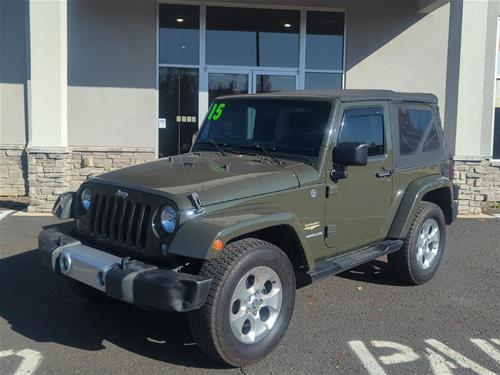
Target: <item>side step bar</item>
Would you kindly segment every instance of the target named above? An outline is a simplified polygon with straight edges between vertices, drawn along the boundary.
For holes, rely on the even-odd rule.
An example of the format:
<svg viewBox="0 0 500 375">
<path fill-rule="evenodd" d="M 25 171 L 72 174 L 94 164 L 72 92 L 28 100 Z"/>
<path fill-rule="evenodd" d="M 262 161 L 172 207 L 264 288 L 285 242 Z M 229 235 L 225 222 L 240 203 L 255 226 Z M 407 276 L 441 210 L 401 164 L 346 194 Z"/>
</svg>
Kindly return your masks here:
<svg viewBox="0 0 500 375">
<path fill-rule="evenodd" d="M 314 282 L 324 277 L 340 273 L 377 258 L 394 252 L 400 249 L 403 244 L 403 240 L 388 240 L 333 258 L 317 261 L 315 269 L 306 273 L 311 282 Z"/>
</svg>

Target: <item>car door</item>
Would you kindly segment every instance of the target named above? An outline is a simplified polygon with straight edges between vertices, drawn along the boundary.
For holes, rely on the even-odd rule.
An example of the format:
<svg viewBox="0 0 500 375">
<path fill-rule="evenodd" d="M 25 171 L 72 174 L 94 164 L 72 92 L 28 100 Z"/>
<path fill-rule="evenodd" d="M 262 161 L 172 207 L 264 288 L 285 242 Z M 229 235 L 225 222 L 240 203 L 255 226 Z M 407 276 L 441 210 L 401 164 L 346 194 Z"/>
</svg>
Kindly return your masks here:
<svg viewBox="0 0 500 375">
<path fill-rule="evenodd" d="M 326 200 L 326 232 L 325 239 L 327 247 L 334 248 L 335 254 L 381 239 L 384 235 L 383 230 L 392 199 L 392 179 L 393 168 L 389 108 L 387 102 L 358 102 L 340 104 L 339 116 L 336 121 L 334 145 L 342 142 L 369 143 L 368 158 L 367 166 L 347 166 L 347 177 L 334 182 L 327 176 L 328 196 Z M 334 166 L 335 160 L 331 154 L 330 165 Z"/>
</svg>

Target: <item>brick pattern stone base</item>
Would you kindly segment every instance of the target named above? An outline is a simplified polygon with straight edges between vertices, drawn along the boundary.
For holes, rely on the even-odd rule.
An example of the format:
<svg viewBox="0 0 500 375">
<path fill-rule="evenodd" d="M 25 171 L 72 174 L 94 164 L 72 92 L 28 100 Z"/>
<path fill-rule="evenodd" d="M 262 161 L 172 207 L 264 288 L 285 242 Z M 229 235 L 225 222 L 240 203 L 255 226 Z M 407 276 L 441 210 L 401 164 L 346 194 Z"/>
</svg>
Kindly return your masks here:
<svg viewBox="0 0 500 375">
<path fill-rule="evenodd" d="M 54 150 L 25 150 L 21 146 L 0 146 L 0 197 L 6 197 L 15 198 L 29 195 L 29 202 L 28 211 L 33 212 L 50 212 L 58 195 L 66 191 L 76 190 L 83 181 L 90 175 L 97 175 L 120 168 L 149 161 L 155 158 L 154 152 L 133 150 L 124 151 L 120 149 L 106 150 L 85 149 L 81 148 Z M 459 214 L 477 214 L 482 212 L 493 204 L 500 202 L 500 163 L 496 164 L 488 160 L 468 161 L 455 160 L 454 183 L 459 185 Z"/>
<path fill-rule="evenodd" d="M 63 192 L 76 190 L 89 175 L 97 175 L 120 168 L 152 160 L 156 157 L 153 152 L 124 151 L 78 150 L 80 149 L 66 150 L 62 149 L 57 152 L 53 150 L 28 150 L 28 178 L 29 212 L 50 212 L 57 197 Z"/>
<path fill-rule="evenodd" d="M 69 162 L 71 155 L 69 151 L 63 152 L 28 151 L 28 171 L 29 201 L 28 212 L 50 212 L 58 196 L 64 192 L 69 190 Z"/>
<path fill-rule="evenodd" d="M 83 181 L 90 175 L 98 175 L 106 172 L 125 167 L 150 161 L 155 159 L 155 154 L 151 152 L 123 151 L 91 151 L 74 149 L 71 155 L 69 162 L 70 185 L 69 186 L 70 190 L 76 190 Z"/>
<path fill-rule="evenodd" d="M 488 160 L 470 161 L 462 161 L 456 160 L 454 170 L 454 183 L 460 186 L 459 195 L 459 214 L 479 214 L 492 205 L 492 203 L 500 202 L 500 164 L 496 165 L 492 162 Z"/>
<path fill-rule="evenodd" d="M 26 195 L 27 191 L 27 183 L 26 179 L 27 163 L 26 154 L 23 147 L 15 145 L 13 146 L 0 146 L 0 197 L 21 197 Z"/>
</svg>

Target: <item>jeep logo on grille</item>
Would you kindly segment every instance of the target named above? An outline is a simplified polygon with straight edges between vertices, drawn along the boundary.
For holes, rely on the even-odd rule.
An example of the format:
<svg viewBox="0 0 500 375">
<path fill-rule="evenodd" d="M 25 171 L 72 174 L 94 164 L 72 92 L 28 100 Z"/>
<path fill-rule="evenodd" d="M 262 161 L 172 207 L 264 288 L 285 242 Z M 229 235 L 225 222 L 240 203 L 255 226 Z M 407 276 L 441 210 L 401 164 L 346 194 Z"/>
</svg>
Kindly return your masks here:
<svg viewBox="0 0 500 375">
<path fill-rule="evenodd" d="M 123 191 L 119 190 L 117 190 L 115 194 L 117 197 L 124 198 L 124 199 L 128 197 L 128 192 Z"/>
</svg>

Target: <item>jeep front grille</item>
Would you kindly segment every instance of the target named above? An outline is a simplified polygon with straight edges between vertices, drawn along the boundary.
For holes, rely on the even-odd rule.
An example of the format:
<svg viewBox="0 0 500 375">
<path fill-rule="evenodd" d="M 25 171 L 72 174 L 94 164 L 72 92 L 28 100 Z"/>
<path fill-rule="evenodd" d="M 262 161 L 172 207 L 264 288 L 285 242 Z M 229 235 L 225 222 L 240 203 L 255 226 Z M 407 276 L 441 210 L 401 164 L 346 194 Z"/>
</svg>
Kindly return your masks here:
<svg viewBox="0 0 500 375">
<path fill-rule="evenodd" d="M 146 239 L 148 230 L 148 226 L 151 222 L 151 215 L 152 211 L 149 205 L 99 193 L 95 193 L 92 199 L 89 226 L 92 236 L 97 239 L 111 241 L 138 248 L 144 248 L 146 244 Z"/>
</svg>

